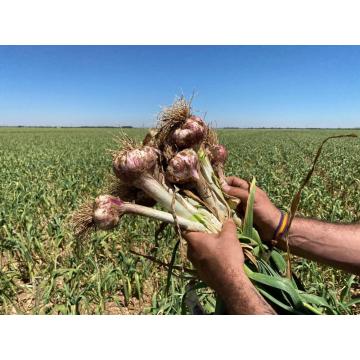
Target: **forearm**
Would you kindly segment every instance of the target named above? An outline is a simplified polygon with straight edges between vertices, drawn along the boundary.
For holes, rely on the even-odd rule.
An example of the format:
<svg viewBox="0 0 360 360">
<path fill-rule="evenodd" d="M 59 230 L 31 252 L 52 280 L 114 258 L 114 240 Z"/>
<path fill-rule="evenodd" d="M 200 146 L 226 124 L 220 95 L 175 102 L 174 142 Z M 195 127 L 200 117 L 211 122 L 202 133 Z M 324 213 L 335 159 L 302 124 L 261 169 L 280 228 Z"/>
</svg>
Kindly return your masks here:
<svg viewBox="0 0 360 360">
<path fill-rule="evenodd" d="M 343 270 L 356 274 L 360 274 L 360 224 L 331 224 L 311 219 L 295 218 L 290 229 L 288 238 L 291 252 L 296 255 L 336 267 Z M 280 241 L 279 245 L 282 249 L 286 248 L 284 241 Z"/>
<path fill-rule="evenodd" d="M 259 315 L 264 314 L 262 315 L 276 314 L 270 305 L 262 297 L 245 274 L 241 272 L 236 274 L 231 274 L 231 280 L 224 283 L 222 285 L 219 289 L 216 289 L 218 293 L 224 302 L 227 310 L 229 314 L 234 314 Z"/>
</svg>

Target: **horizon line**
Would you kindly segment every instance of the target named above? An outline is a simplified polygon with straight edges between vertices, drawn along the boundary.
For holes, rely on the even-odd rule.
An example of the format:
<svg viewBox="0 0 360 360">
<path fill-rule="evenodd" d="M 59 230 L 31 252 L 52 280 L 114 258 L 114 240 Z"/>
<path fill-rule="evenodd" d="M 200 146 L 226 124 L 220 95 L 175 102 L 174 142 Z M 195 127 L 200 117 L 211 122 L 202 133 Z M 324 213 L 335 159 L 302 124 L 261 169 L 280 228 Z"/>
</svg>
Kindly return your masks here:
<svg viewBox="0 0 360 360">
<path fill-rule="evenodd" d="M 93 129 L 100 128 L 129 129 L 149 129 L 153 127 L 119 126 L 58 126 L 54 125 L 54 126 L 30 125 L 0 125 L 0 128 L 45 128 L 56 129 L 56 128 L 60 129 L 64 128 L 65 129 L 71 129 L 71 128 L 75 129 L 88 128 L 88 129 L 95 128 Z M 227 127 L 213 127 L 213 129 L 221 129 L 228 130 L 235 129 L 233 130 L 240 129 L 280 129 L 278 130 L 285 129 L 311 129 L 334 130 L 360 130 L 360 127 L 266 127 L 262 126 L 258 127 L 239 127 L 229 126 Z"/>
</svg>

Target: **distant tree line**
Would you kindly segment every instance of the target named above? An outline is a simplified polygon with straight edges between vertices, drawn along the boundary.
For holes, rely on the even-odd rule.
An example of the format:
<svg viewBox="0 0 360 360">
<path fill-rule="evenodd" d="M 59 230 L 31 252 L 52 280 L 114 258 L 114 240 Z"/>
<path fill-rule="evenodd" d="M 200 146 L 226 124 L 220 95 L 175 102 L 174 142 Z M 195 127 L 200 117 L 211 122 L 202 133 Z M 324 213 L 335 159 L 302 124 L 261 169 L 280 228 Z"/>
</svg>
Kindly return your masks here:
<svg viewBox="0 0 360 360">
<path fill-rule="evenodd" d="M 1 127 L 11 127 L 26 128 L 24 127 L 33 128 L 134 128 L 134 127 L 129 125 L 121 126 L 39 126 L 28 126 L 24 125 L 12 126 L 8 125 L 10 126 L 0 126 Z"/>
</svg>

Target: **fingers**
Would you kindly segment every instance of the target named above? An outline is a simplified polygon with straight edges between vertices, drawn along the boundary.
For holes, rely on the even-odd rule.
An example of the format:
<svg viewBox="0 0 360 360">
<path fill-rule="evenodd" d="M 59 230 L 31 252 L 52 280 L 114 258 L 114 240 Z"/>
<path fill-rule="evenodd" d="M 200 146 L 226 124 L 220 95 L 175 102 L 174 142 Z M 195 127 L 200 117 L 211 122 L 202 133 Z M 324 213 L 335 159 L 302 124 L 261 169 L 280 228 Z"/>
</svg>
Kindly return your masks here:
<svg viewBox="0 0 360 360">
<path fill-rule="evenodd" d="M 230 176 L 226 178 L 227 185 L 234 187 L 239 187 L 245 190 L 247 190 L 249 189 L 249 185 L 248 182 L 240 178 L 234 176 Z"/>
<path fill-rule="evenodd" d="M 183 232 L 182 234 L 183 236 L 191 246 L 196 246 L 196 244 L 201 243 L 208 240 L 209 238 L 213 238 L 216 237 L 215 234 L 212 234 L 200 232 Z M 225 233 L 236 232 L 236 225 L 232 219 L 229 219 L 224 222 L 221 232 L 217 235 L 219 236 L 225 234 Z"/>
<path fill-rule="evenodd" d="M 187 256 L 194 266 L 198 268 L 198 262 L 206 251 L 209 241 L 210 241 L 216 238 L 216 234 L 211 234 L 199 232 L 187 232 L 182 234 L 186 240 L 188 244 L 187 251 Z"/>
<path fill-rule="evenodd" d="M 227 188 L 223 187 L 223 191 L 227 194 L 236 197 L 241 200 L 242 203 L 246 204 L 249 195 L 249 191 L 241 188 L 240 187 L 236 187 L 228 186 Z"/>
<path fill-rule="evenodd" d="M 196 267 L 197 263 L 194 249 L 193 248 L 189 242 L 187 250 L 187 256 L 191 263 Z"/>
<path fill-rule="evenodd" d="M 249 184 L 244 180 L 234 176 L 231 176 L 226 178 L 226 183 L 222 183 L 222 187 L 223 191 L 229 195 L 233 196 L 238 197 L 241 201 L 246 202 L 248 195 L 249 188 Z"/>
<path fill-rule="evenodd" d="M 193 245 L 193 244 L 206 240 L 209 236 L 213 236 L 209 234 L 201 232 L 183 232 L 182 234 L 185 239 L 188 243 Z"/>
</svg>

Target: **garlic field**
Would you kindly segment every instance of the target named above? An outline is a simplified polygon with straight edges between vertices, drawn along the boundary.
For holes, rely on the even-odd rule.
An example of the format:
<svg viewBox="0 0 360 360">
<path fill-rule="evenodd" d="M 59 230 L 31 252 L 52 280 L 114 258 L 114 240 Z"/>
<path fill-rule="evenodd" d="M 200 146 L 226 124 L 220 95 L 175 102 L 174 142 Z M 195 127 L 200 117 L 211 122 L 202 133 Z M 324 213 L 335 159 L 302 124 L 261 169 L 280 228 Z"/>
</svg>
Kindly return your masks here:
<svg viewBox="0 0 360 360">
<path fill-rule="evenodd" d="M 124 216 L 116 232 L 97 232 L 88 239 L 80 241 L 74 238 L 68 224 L 68 217 L 89 194 L 95 197 L 101 193 L 111 169 L 111 156 L 109 151 L 117 146 L 113 140 L 120 130 L 108 128 L 0 128 L 0 314 L 179 314 L 189 312 L 182 299 L 189 281 L 181 271 L 170 278 L 170 288 L 166 293 L 167 269 L 177 237 L 170 225 L 161 230 L 155 221 Z M 229 149 L 229 159 L 225 168 L 227 175 L 234 175 L 250 180 L 255 177 L 258 185 L 266 191 L 273 202 L 281 209 L 288 211 L 293 196 L 310 167 L 318 147 L 327 136 L 354 133 L 360 136 L 360 130 L 267 130 L 263 129 L 235 130 L 218 130 L 220 141 Z M 325 145 L 319 162 L 308 186 L 304 189 L 298 215 L 316 218 L 324 221 L 349 223 L 360 221 L 360 138 L 333 139 Z M 331 268 L 298 258 L 293 258 L 293 268 L 310 293 L 324 296 L 339 314 L 360 313 L 360 305 L 344 306 L 360 295 L 359 278 Z M 210 289 L 197 290 L 205 311 L 214 312 L 214 298 Z M 146 133 L 147 129 L 125 129 L 129 136 L 141 141 Z M 175 262 L 177 266 L 190 266 L 183 257 L 185 249 L 180 249 Z"/>
</svg>

